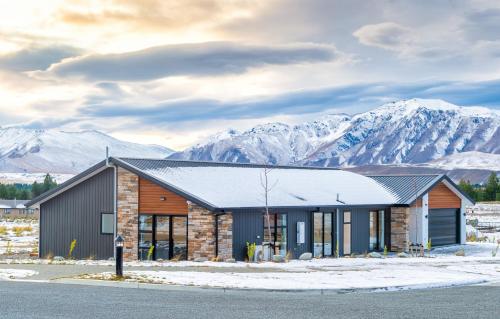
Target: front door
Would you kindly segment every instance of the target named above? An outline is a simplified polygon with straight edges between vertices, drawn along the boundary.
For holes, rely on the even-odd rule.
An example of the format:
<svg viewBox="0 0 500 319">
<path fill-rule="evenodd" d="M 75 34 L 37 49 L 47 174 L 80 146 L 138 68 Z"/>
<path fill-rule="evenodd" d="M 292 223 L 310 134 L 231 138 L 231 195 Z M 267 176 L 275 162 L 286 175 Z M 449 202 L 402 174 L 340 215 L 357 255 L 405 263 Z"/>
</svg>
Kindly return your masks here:
<svg viewBox="0 0 500 319">
<path fill-rule="evenodd" d="M 181 260 L 187 259 L 187 216 L 175 216 L 155 215 L 149 214 L 147 215 L 140 215 L 139 220 L 139 260 L 157 260 L 159 259 L 166 260 L 174 258 Z"/>
<path fill-rule="evenodd" d="M 313 253 L 315 257 L 332 256 L 334 252 L 333 247 L 333 213 L 314 212 L 313 215 Z"/>
</svg>

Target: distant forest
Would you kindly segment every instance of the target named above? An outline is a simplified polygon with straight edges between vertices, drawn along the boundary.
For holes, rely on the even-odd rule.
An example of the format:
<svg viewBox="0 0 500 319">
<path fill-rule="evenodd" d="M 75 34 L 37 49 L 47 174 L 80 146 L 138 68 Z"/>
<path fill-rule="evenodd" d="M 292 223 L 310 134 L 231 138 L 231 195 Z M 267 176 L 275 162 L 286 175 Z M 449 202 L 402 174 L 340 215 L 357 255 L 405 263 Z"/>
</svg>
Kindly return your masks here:
<svg viewBox="0 0 500 319">
<path fill-rule="evenodd" d="M 473 185 L 468 181 L 460 180 L 459 187 L 472 198 L 476 201 L 500 201 L 500 185 L 499 180 L 496 173 L 492 172 L 487 181 L 486 184 L 478 186 L 479 185 Z"/>
<path fill-rule="evenodd" d="M 33 184 L 0 184 L 0 199 L 9 199 L 28 200 L 37 196 L 47 191 L 56 187 L 58 183 L 48 173 L 41 184 L 35 181 Z"/>
</svg>

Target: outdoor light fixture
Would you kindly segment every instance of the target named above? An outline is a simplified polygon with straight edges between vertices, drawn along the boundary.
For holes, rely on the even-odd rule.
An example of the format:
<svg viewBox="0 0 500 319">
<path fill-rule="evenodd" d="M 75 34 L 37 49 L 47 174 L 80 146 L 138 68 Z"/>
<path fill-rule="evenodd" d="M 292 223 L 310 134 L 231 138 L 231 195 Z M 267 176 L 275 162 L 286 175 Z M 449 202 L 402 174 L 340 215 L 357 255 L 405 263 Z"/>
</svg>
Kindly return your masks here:
<svg viewBox="0 0 500 319">
<path fill-rule="evenodd" d="M 115 238 L 116 264 L 116 276 L 121 278 L 122 276 L 123 278 L 123 251 L 124 241 L 120 234 Z"/>
<path fill-rule="evenodd" d="M 166 199 L 166 197 L 165 196 L 161 196 L 160 199 L 161 201 L 165 201 Z"/>
</svg>

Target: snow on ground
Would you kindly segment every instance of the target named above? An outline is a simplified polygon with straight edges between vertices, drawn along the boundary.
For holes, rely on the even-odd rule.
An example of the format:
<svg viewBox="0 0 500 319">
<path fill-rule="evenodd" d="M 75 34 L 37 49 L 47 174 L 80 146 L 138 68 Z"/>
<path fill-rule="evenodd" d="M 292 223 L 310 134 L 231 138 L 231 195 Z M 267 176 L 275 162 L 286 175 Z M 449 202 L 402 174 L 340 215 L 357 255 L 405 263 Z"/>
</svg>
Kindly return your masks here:
<svg viewBox="0 0 500 319">
<path fill-rule="evenodd" d="M 0 257 L 8 257 L 8 254 L 29 254 L 38 248 L 38 221 L 36 220 L 24 219 L 21 218 L 13 220 L 5 220 L 7 219 L 0 220 Z"/>
<path fill-rule="evenodd" d="M 33 270 L 13 269 L 0 269 L 0 280 L 16 279 L 20 279 L 30 277 L 38 274 L 38 272 Z"/>
<path fill-rule="evenodd" d="M 467 219 L 469 222 L 477 220 L 477 222 L 481 224 L 488 223 L 492 223 L 497 225 L 496 230 L 485 230 L 479 231 L 474 228 L 470 225 L 467 225 L 467 234 L 475 233 L 477 238 L 485 237 L 489 241 L 493 242 L 500 239 L 500 203 L 498 202 L 488 203 L 484 202 L 480 202 L 475 205 L 467 208 Z"/>
</svg>

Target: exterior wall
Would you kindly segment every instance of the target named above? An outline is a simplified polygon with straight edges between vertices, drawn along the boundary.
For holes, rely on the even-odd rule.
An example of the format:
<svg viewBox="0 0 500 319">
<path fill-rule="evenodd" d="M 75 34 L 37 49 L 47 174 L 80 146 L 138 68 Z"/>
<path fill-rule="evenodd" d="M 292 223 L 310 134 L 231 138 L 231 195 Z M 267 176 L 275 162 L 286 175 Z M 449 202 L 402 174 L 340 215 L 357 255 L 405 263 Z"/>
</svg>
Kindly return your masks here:
<svg viewBox="0 0 500 319">
<path fill-rule="evenodd" d="M 139 212 L 142 213 L 167 214 L 171 215 L 176 214 L 183 215 L 187 215 L 188 211 L 188 207 L 186 199 L 166 189 L 143 178 L 139 178 Z"/>
<path fill-rule="evenodd" d="M 118 166 L 117 173 L 117 234 L 119 234 L 123 237 L 124 241 L 123 256 L 125 261 L 132 261 L 138 259 L 138 224 L 139 202 L 139 177 L 135 174 L 128 171 Z"/>
<path fill-rule="evenodd" d="M 434 187 L 429 193 L 429 209 L 446 208 L 461 208 L 461 199 L 442 182 Z"/>
<path fill-rule="evenodd" d="M 77 243 L 73 254 L 74 258 L 82 259 L 92 257 L 99 259 L 106 259 L 113 256 L 113 234 L 100 234 L 101 212 L 113 212 L 114 207 L 113 203 L 114 193 L 113 195 L 114 173 L 113 168 L 109 168 L 40 205 L 40 246 L 39 253 L 42 258 L 50 255 L 67 257 L 71 241 L 76 238 Z"/>
<path fill-rule="evenodd" d="M 224 260 L 231 258 L 233 258 L 233 246 L 232 248 L 233 240 L 233 217 L 232 213 L 226 213 L 226 214 L 218 216 L 218 257 Z"/>
<path fill-rule="evenodd" d="M 410 240 L 410 207 L 391 207 L 391 251 L 407 251 Z"/>
<path fill-rule="evenodd" d="M 410 233 L 409 238 L 410 242 L 420 244 L 426 245 L 428 238 L 428 196 L 428 192 L 416 201 L 416 202 L 410 209 L 410 214 L 409 229 Z"/>
<path fill-rule="evenodd" d="M 264 232 L 264 213 L 262 209 L 241 209 L 233 212 L 233 250 L 234 258 L 238 260 L 245 260 L 246 256 L 246 242 L 256 243 L 259 247 L 262 243 Z M 294 258 L 298 258 L 303 252 L 312 252 L 311 229 L 311 212 L 298 209 L 291 209 L 284 211 L 271 211 L 271 213 L 287 213 L 288 234 L 287 243 L 287 249 L 293 253 Z M 298 222 L 305 222 L 305 244 L 297 244 L 297 240 L 296 235 Z"/>
<path fill-rule="evenodd" d="M 216 246 L 215 213 L 188 201 L 188 260 L 193 260 L 197 258 L 204 258 L 211 259 L 216 257 L 215 254 Z M 225 259 L 233 257 L 233 218 L 232 213 L 227 213 L 219 216 L 219 228 L 218 233 L 219 257 Z"/>
</svg>

